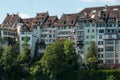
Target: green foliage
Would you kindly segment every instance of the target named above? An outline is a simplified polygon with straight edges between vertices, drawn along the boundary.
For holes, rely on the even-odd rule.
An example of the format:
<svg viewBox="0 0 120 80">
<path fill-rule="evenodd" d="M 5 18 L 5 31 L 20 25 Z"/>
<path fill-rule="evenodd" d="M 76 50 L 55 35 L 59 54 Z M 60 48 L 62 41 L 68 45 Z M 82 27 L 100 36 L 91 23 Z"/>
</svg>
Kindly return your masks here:
<svg viewBox="0 0 120 80">
<path fill-rule="evenodd" d="M 0 58 L 1 58 L 3 51 L 3 49 L 0 45 Z"/>
<path fill-rule="evenodd" d="M 45 74 L 49 75 L 50 80 L 62 80 L 66 78 L 64 77 L 68 76 L 66 75 L 70 73 L 69 71 L 74 70 L 76 70 L 78 66 L 77 63 L 77 58 L 74 47 L 73 46 L 73 42 L 69 40 L 65 41 L 64 40 L 60 40 L 56 42 L 49 46 L 46 50 L 40 62 L 41 62 L 42 70 L 43 68 L 43 73 L 47 73 Z M 66 79 L 67 80 L 67 77 Z"/>
<path fill-rule="evenodd" d="M 83 71 L 79 71 L 79 76 L 80 80 L 119 80 L 120 78 L 120 71 L 118 70 L 83 70 L 85 71 L 81 70 Z M 78 79 L 77 78 L 77 80 L 78 80 Z"/>
<path fill-rule="evenodd" d="M 113 75 L 109 75 L 109 77 L 108 75 L 106 80 L 116 80 L 116 79 Z"/>
<path fill-rule="evenodd" d="M 28 46 L 28 41 L 27 37 L 25 37 L 24 42 L 22 45 L 22 51 L 19 55 L 17 59 L 17 62 L 21 64 L 28 64 L 31 58 L 30 53 L 29 46 L 28 48 L 29 44 Z"/>
<path fill-rule="evenodd" d="M 16 59 L 17 57 L 17 53 L 13 48 L 12 46 L 8 46 L 4 51 L 1 57 L 0 62 L 0 68 L 2 72 L 0 72 L 0 74 L 1 74 L 7 79 L 5 80 L 9 80 L 6 78 L 10 78 L 8 79 L 11 80 L 13 79 L 14 70 L 13 67 L 15 64 Z M 15 75 L 14 77 L 16 77 Z"/>
<path fill-rule="evenodd" d="M 97 62 L 98 64 L 97 55 L 97 51 L 95 42 L 91 42 L 90 46 L 89 46 L 87 55 L 86 60 L 87 64 L 90 70 L 91 69 L 97 69 Z"/>
<path fill-rule="evenodd" d="M 17 59 L 17 62 L 21 64 L 28 64 L 31 58 L 30 54 L 26 51 L 22 51 L 24 52 L 20 53 Z"/>
<path fill-rule="evenodd" d="M 69 68 L 71 69 L 69 70 L 76 70 L 78 68 L 78 64 L 77 59 L 78 61 L 78 55 L 76 54 L 74 46 L 73 47 L 74 44 L 72 40 L 66 40 L 64 43 L 64 47 L 65 59 Z"/>
<path fill-rule="evenodd" d="M 14 64 L 17 56 L 17 52 L 11 47 L 13 46 L 8 46 L 3 53 L 0 60 L 1 65 L 2 65 L 7 68 L 11 66 L 13 64 Z M 12 63 L 12 64 L 11 65 L 11 63 Z"/>
</svg>

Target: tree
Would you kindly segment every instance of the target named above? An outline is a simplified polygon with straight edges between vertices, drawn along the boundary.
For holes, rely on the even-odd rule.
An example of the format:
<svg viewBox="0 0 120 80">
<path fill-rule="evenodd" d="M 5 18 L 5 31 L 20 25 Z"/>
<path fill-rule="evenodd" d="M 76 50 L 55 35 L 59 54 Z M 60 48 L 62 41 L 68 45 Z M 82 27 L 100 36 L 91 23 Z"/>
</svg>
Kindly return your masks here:
<svg viewBox="0 0 120 80">
<path fill-rule="evenodd" d="M 73 46 L 73 42 L 68 40 L 69 41 L 59 40 L 49 46 L 47 48 L 41 60 L 40 60 L 43 71 L 43 73 L 47 73 L 45 74 L 49 75 L 50 80 L 67 80 L 66 76 L 68 76 L 70 70 L 72 70 L 72 71 L 76 69 L 77 69 L 78 65 L 77 67 L 77 58 L 74 47 Z"/>
<path fill-rule="evenodd" d="M 29 45 L 28 44 L 28 40 L 26 36 L 24 39 L 24 43 L 22 45 L 22 51 L 19 55 L 17 59 L 17 62 L 21 64 L 26 64 L 26 66 L 29 62 L 31 58 L 30 53 Z"/>
<path fill-rule="evenodd" d="M 97 55 L 97 51 L 95 42 L 91 42 L 90 46 L 89 46 L 87 55 L 86 60 L 87 64 L 90 70 L 91 69 L 97 69 L 97 62 L 98 64 Z"/>
<path fill-rule="evenodd" d="M 29 44 L 28 43 L 28 39 L 26 36 L 24 39 L 24 43 L 22 45 L 22 51 L 18 56 L 16 62 L 16 66 L 19 67 L 14 69 L 18 70 L 19 68 L 20 72 L 19 70 L 19 75 L 20 79 L 25 79 L 30 75 L 29 72 L 29 63 L 31 58 L 30 53 Z"/>
<path fill-rule="evenodd" d="M 116 79 L 113 75 L 109 75 L 109 77 L 108 75 L 106 80 L 116 80 Z"/>
<path fill-rule="evenodd" d="M 2 71 L 1 70 L 0 74 L 4 75 L 5 78 L 9 78 L 9 80 L 12 80 L 13 78 L 14 71 L 13 67 L 15 64 L 16 59 L 18 54 L 12 46 L 8 46 L 4 51 L 1 57 L 0 62 L 0 67 Z M 14 76 L 15 78 L 15 75 Z"/>
<path fill-rule="evenodd" d="M 1 58 L 3 51 L 3 49 L 0 45 L 0 58 Z"/>
<path fill-rule="evenodd" d="M 78 64 L 77 59 L 78 61 L 78 55 L 77 55 L 75 50 L 74 43 L 72 40 L 67 40 L 64 42 L 64 46 L 65 58 L 66 61 L 68 66 L 69 66 L 70 70 L 74 70 L 78 69 Z"/>
</svg>

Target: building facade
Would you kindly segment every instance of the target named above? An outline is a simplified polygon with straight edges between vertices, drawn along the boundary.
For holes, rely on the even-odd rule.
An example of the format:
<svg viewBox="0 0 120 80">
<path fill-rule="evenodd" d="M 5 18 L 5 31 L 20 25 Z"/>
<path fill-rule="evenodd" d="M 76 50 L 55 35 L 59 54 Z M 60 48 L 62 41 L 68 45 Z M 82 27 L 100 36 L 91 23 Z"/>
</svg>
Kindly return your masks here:
<svg viewBox="0 0 120 80">
<path fill-rule="evenodd" d="M 29 37 L 29 43 L 31 47 L 31 52 L 33 55 L 35 50 L 36 52 L 36 44 L 38 45 L 37 52 L 40 53 L 44 53 L 46 46 L 47 46 L 53 43 L 58 39 L 71 39 L 74 41 L 77 54 L 79 55 L 79 60 L 82 62 L 86 62 L 86 58 L 88 51 L 88 47 L 89 47 L 91 42 L 93 41 L 96 43 L 98 60 L 99 64 L 115 64 L 120 63 L 120 48 L 119 50 L 120 44 L 120 7 L 119 5 L 117 6 L 108 6 L 96 7 L 86 8 L 82 10 L 78 13 L 70 14 L 63 14 L 59 20 L 57 17 L 58 16 L 49 16 L 49 13 L 47 12 L 41 13 L 37 13 L 35 17 L 32 18 L 22 19 L 17 15 L 7 15 L 7 16 L 3 22 L 3 24 L 2 24 L 4 29 L 7 28 L 8 30 L 8 23 L 10 28 L 11 25 L 11 29 L 16 27 L 17 25 L 17 36 L 19 36 L 20 44 L 20 51 L 22 50 L 21 46 L 22 46 L 24 36 L 25 37 Z M 3 31 L 2 29 L 1 32 Z M 3 34 L 2 37 L 4 36 Z"/>
</svg>

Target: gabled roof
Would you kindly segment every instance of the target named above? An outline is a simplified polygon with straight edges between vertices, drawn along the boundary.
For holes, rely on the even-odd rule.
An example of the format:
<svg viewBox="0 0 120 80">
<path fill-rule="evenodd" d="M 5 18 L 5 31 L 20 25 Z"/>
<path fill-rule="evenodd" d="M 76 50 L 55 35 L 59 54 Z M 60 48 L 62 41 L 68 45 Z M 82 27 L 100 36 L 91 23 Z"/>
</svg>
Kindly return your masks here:
<svg viewBox="0 0 120 80">
<path fill-rule="evenodd" d="M 110 18 L 118 18 L 120 21 L 120 5 L 116 6 L 109 6 L 105 5 L 107 6 L 97 7 L 86 8 L 79 12 L 79 18 L 77 19 L 84 18 L 93 19 L 97 21 L 99 21 L 100 18 L 107 18 L 105 19 Z"/>
<path fill-rule="evenodd" d="M 25 24 L 21 27 L 25 29 L 21 29 L 22 31 L 25 30 L 26 32 L 25 28 L 25 26 L 27 30 L 29 27 L 29 31 L 31 31 L 35 28 L 34 27 L 32 23 L 34 18 L 23 18 L 25 19 L 21 19 L 23 20 L 23 24 Z"/>
<path fill-rule="evenodd" d="M 31 31 L 29 26 L 23 25 L 22 26 L 20 30 L 22 32 L 26 31 L 24 32 L 30 32 Z"/>
<path fill-rule="evenodd" d="M 76 14 L 63 14 L 59 20 L 58 21 L 57 27 L 58 26 L 74 26 L 78 17 L 78 13 L 74 13 Z"/>
<path fill-rule="evenodd" d="M 15 24 L 17 23 L 18 19 L 20 19 L 19 15 L 18 14 L 14 14 L 10 15 L 8 13 L 2 24 L 4 28 L 5 27 L 11 27 Z"/>
<path fill-rule="evenodd" d="M 58 19 L 58 17 L 56 16 L 49 16 L 43 25 L 43 27 L 55 27 L 53 25 Z"/>
<path fill-rule="evenodd" d="M 49 15 L 48 12 L 45 12 L 41 13 L 37 13 L 34 19 L 33 18 L 33 23 L 36 24 L 43 24 L 45 22 Z"/>
</svg>

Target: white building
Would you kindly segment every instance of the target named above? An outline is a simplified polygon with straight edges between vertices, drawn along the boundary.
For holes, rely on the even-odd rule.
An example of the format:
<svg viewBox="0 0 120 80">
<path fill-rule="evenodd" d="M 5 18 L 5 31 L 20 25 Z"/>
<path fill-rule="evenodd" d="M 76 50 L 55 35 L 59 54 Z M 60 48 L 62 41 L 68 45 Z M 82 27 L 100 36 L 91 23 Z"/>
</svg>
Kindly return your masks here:
<svg viewBox="0 0 120 80">
<path fill-rule="evenodd" d="M 115 45 L 115 42 L 117 42 L 119 43 L 120 36 L 119 31 L 120 31 L 119 28 L 119 24 L 120 16 L 119 18 L 120 11 L 119 13 L 120 9 L 120 6 L 107 6 L 103 7 L 98 7 L 86 8 L 82 10 L 79 14 L 79 17 L 77 22 L 76 25 L 78 29 L 77 30 L 78 36 L 77 34 L 78 38 L 78 44 L 80 47 L 80 53 L 81 55 L 84 54 L 83 60 L 85 61 L 87 59 L 85 59 L 87 55 L 88 51 L 89 44 L 91 41 L 95 41 L 97 46 L 98 52 L 98 56 L 99 64 L 111 64 L 120 63 L 119 61 L 120 61 L 119 57 L 120 55 L 119 48 L 118 50 Z M 110 42 L 110 45 L 108 44 L 106 43 L 108 40 L 108 43 L 109 43 L 110 40 L 111 41 L 112 41 L 112 45 Z M 115 49 L 117 49 L 117 51 L 119 52 L 115 52 Z M 119 47 L 119 45 L 116 46 Z M 117 56 L 117 58 L 114 57 Z M 84 39 L 81 38 L 83 37 Z M 82 42 L 82 46 L 81 44 Z M 81 39 L 83 40 L 80 40 Z"/>
</svg>

